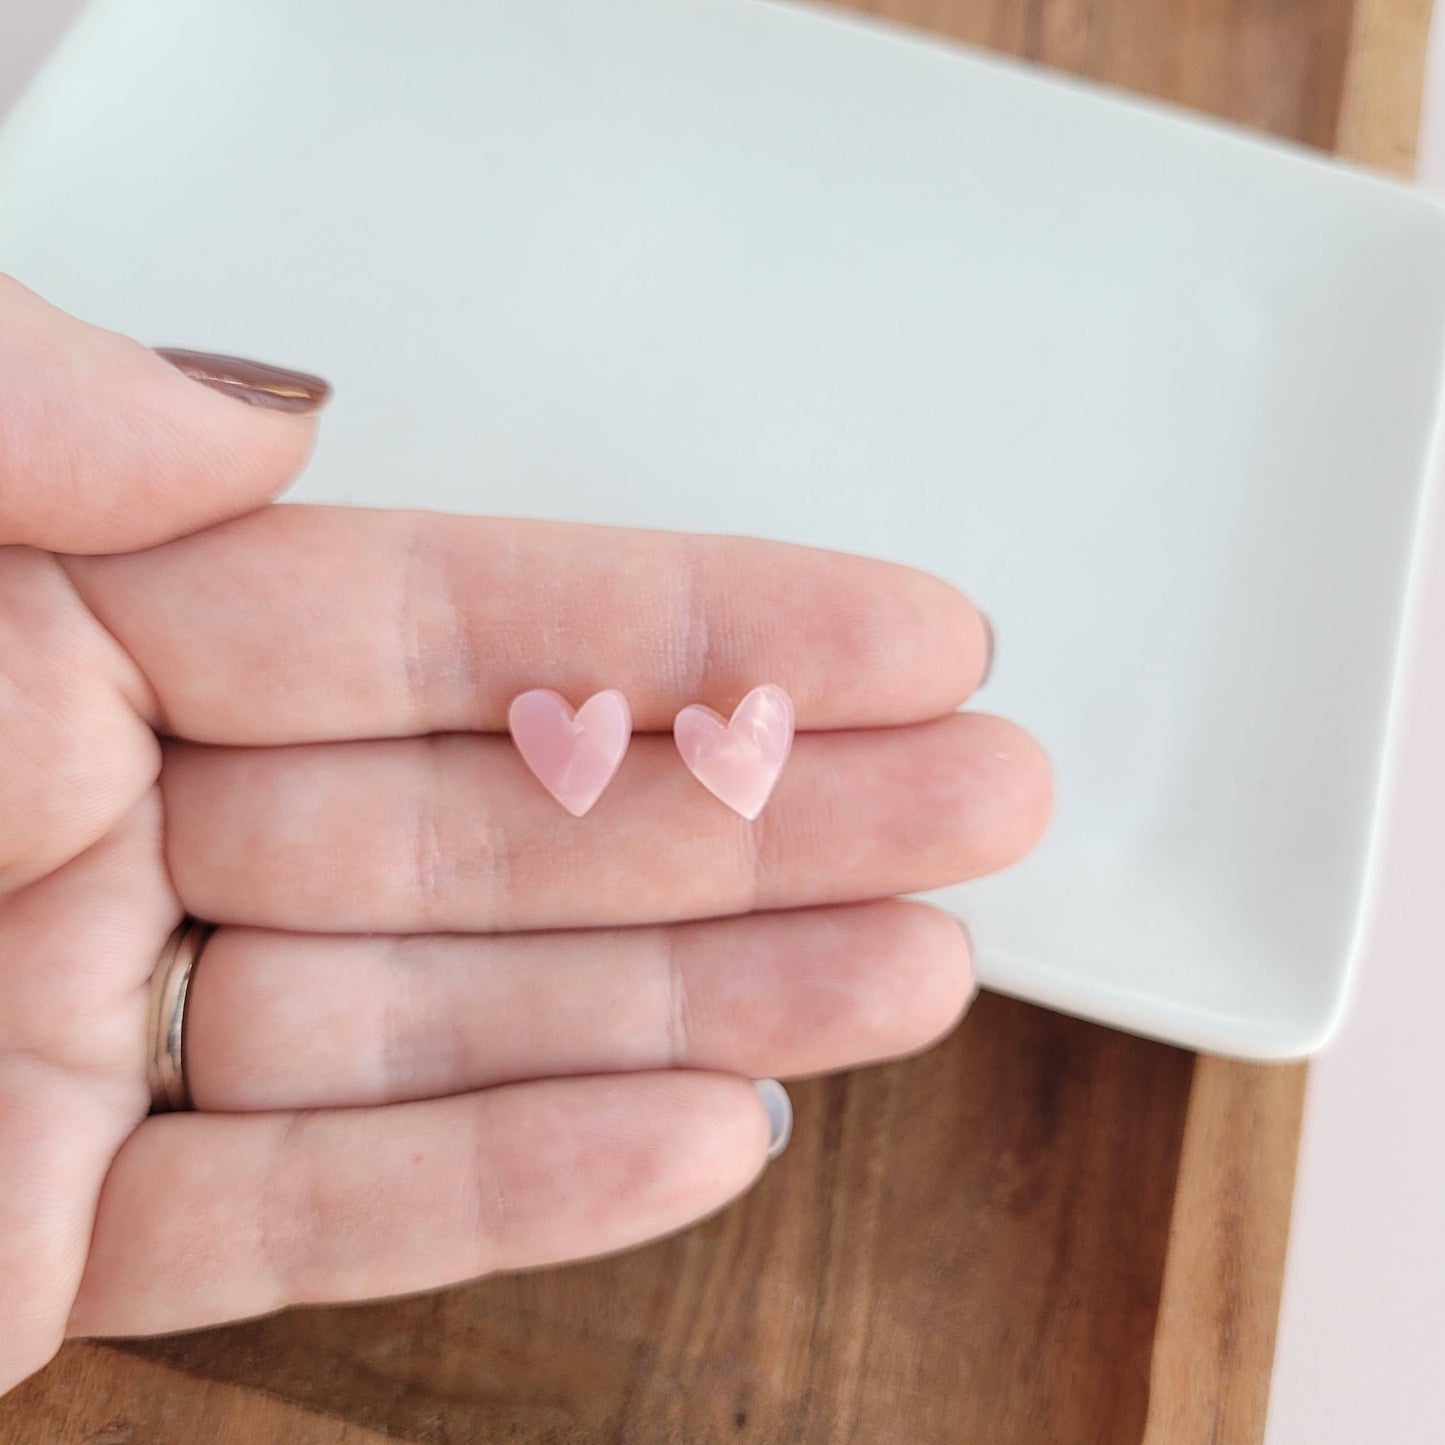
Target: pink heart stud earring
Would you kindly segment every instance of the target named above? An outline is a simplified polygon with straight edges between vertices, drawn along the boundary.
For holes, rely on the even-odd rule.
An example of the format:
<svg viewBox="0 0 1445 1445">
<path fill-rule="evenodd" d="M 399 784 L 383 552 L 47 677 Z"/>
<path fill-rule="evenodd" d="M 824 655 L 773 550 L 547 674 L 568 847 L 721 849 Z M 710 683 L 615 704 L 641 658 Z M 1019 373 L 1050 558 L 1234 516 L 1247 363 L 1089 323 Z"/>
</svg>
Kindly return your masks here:
<svg viewBox="0 0 1445 1445">
<path fill-rule="evenodd" d="M 617 771 L 629 745 L 632 729 L 630 708 L 622 692 L 612 689 L 597 692 L 574 712 L 560 694 L 549 689 L 535 689 L 516 696 L 509 709 L 508 722 L 510 734 L 523 760 L 549 793 L 574 816 L 581 817 L 593 807 Z"/>
<path fill-rule="evenodd" d="M 770 796 L 790 752 L 794 731 L 794 709 L 788 694 L 776 685 L 766 684 L 750 690 L 727 720 L 710 708 L 694 704 L 681 709 L 674 722 L 674 739 L 685 765 L 710 792 L 746 819 L 756 820 Z"/>
</svg>

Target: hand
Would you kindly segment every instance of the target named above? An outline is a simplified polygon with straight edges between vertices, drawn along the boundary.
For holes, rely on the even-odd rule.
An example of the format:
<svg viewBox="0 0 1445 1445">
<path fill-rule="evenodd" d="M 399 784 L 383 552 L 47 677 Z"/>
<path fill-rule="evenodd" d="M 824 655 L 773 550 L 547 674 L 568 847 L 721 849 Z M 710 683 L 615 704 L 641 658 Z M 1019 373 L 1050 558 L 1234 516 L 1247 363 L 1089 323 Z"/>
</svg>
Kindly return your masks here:
<svg viewBox="0 0 1445 1445">
<path fill-rule="evenodd" d="M 1049 774 L 1037 746 L 1006 721 L 955 712 L 986 669 L 986 627 L 969 602 L 937 580 L 892 565 L 776 544 L 427 514 L 265 505 L 300 469 L 315 439 L 305 388 L 291 411 L 244 404 L 133 343 L 66 318 L 14 283 L 0 280 L 0 1389 L 45 1364 L 66 1335 L 168 1332 L 310 1302 L 366 1299 L 616 1249 L 680 1227 L 736 1196 L 764 1166 L 769 1121 L 749 1078 L 820 1073 L 920 1048 L 955 1021 L 973 989 L 965 937 L 943 912 L 888 896 L 950 883 L 1008 864 L 1036 841 L 1049 810 Z M 623 689 L 640 730 L 620 773 L 593 813 L 574 820 L 529 776 L 503 732 L 509 699 L 532 686 L 553 686 L 576 702 L 603 686 Z M 749 825 L 708 795 L 682 767 L 667 733 L 677 708 L 695 700 L 723 707 L 765 680 L 792 692 L 801 731 L 772 803 Z M 220 924 L 191 982 L 185 1056 L 195 1112 L 147 1115 L 148 980 L 164 942 L 185 914 Z"/>
</svg>

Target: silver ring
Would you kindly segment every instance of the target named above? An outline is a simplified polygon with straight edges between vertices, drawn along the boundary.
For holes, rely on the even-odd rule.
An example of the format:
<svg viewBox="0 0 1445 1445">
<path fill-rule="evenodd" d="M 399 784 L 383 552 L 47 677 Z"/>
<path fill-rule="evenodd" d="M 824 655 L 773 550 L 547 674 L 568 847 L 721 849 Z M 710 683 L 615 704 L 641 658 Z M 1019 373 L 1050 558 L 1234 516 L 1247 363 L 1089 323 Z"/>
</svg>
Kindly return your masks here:
<svg viewBox="0 0 1445 1445">
<path fill-rule="evenodd" d="M 149 1079 L 153 1112 L 189 1110 L 191 1102 L 184 1071 L 184 1019 L 191 975 L 203 949 L 215 928 L 187 918 L 171 935 L 162 950 L 151 983 Z"/>
</svg>

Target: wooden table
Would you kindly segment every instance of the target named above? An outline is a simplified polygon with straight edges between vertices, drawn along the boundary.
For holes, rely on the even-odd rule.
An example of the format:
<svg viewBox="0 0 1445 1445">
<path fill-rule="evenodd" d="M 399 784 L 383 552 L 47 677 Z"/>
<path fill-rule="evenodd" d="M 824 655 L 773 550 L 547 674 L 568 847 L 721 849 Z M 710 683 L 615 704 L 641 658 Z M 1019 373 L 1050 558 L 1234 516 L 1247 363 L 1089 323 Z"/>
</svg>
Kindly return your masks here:
<svg viewBox="0 0 1445 1445">
<path fill-rule="evenodd" d="M 0 1402 L 0 1440 L 9 1445 L 359 1444 L 384 1440 L 463 1442 L 899 1445 L 1248 1445 L 1262 1436 L 1306 1072 L 1203 1059 L 996 997 L 985 997 L 946 1046 L 910 1062 L 794 1087 L 798 1123 L 791 1150 L 746 1200 L 688 1234 L 620 1258 L 383 1305 L 292 1313 L 219 1331 L 119 1345 L 71 1344 L 48 1369 Z M 1193 106 L 1402 173 L 1411 168 L 1429 1 L 1419 0 L 849 0 L 862 9 Z"/>
</svg>

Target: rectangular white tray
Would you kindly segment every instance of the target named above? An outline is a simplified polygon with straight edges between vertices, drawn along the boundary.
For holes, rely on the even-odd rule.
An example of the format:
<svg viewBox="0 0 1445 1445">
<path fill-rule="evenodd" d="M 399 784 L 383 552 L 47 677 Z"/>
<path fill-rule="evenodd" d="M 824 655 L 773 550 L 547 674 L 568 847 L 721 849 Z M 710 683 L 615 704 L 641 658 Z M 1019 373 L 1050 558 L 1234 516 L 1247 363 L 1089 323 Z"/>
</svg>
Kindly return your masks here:
<svg viewBox="0 0 1445 1445">
<path fill-rule="evenodd" d="M 155 341 L 255 354 L 327 372 L 339 390 L 302 497 L 761 533 L 892 556 L 955 579 L 996 618 L 1001 650 L 985 702 L 1037 731 L 1058 767 L 1058 822 L 1037 858 L 944 897 L 973 921 L 988 985 L 1192 1046 L 1270 1058 L 1314 1050 L 1338 1023 L 1367 916 L 1412 569 L 1440 403 L 1445 331 L 1445 224 L 1438 206 L 1407 190 L 1160 109 L 821 11 L 739 0 L 307 1 L 98 0 L 0 137 L 0 264 L 68 309 Z"/>
</svg>

